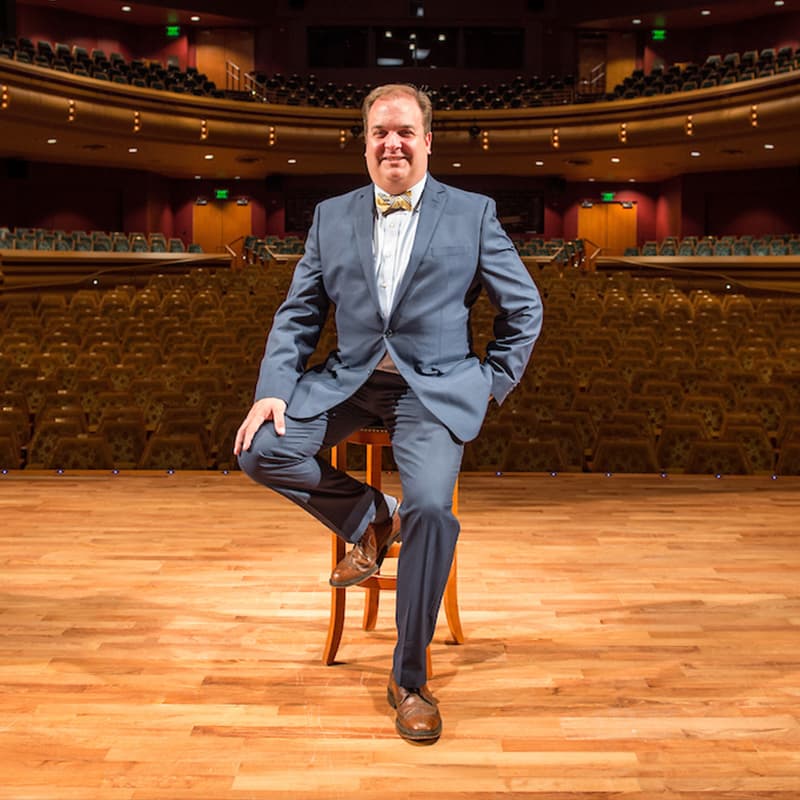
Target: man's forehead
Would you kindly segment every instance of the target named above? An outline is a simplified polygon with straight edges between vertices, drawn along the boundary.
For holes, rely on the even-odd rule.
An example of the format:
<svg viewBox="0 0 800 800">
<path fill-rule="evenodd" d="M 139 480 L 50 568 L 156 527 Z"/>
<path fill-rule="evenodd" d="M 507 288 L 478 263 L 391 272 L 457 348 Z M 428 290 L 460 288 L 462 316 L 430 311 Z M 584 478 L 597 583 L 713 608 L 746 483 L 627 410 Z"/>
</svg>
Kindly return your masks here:
<svg viewBox="0 0 800 800">
<path fill-rule="evenodd" d="M 399 116 L 409 124 L 413 124 L 422 119 L 422 111 L 413 99 L 404 95 L 392 95 L 387 97 L 378 99 L 370 109 L 368 114 L 369 118 L 379 117 L 383 117 L 388 114 L 397 114 L 399 111 Z M 382 124 L 376 121 L 376 125 Z"/>
<path fill-rule="evenodd" d="M 375 120 L 370 126 L 371 129 L 399 128 L 410 129 L 414 129 L 419 126 L 412 120 L 388 121 L 381 121 Z"/>
</svg>

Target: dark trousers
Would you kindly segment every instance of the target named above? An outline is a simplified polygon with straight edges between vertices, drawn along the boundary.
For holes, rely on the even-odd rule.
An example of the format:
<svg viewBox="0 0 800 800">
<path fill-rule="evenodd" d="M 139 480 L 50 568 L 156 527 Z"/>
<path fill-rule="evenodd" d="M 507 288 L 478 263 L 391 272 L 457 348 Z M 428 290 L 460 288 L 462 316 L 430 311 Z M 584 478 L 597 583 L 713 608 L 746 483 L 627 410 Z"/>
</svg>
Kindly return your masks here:
<svg viewBox="0 0 800 800">
<path fill-rule="evenodd" d="M 239 455 L 240 466 L 251 478 L 299 504 L 345 541 L 357 542 L 371 521 L 383 522 L 394 509 L 396 501 L 342 471 L 335 469 L 318 454 L 362 427 L 381 425 L 388 429 L 401 483 L 402 503 L 400 507 L 402 544 L 398 568 L 396 607 L 397 643 L 392 664 L 397 684 L 412 689 L 426 683 L 426 649 L 432 638 L 459 531 L 459 524 L 452 511 L 452 497 L 463 453 L 463 446 L 438 419 L 428 412 L 401 376 L 377 371 L 349 400 L 315 418 L 301 419 L 287 417 L 285 436 L 276 436 L 272 423 L 265 423 L 257 433 L 249 450 Z"/>
</svg>

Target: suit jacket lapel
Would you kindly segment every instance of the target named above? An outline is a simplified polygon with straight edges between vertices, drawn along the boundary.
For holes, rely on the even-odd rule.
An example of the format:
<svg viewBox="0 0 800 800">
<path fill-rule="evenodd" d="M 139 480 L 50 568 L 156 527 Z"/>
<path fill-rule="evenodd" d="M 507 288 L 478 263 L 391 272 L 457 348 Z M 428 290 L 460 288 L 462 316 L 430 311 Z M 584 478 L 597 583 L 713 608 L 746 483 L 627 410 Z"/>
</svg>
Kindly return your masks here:
<svg viewBox="0 0 800 800">
<path fill-rule="evenodd" d="M 353 224 L 356 247 L 367 287 L 376 306 L 380 309 L 375 271 L 375 257 L 373 253 L 374 211 L 374 188 L 370 185 L 363 189 L 356 195 L 353 212 Z"/>
<path fill-rule="evenodd" d="M 398 306 L 412 281 L 415 273 L 430 243 L 444 209 L 446 189 L 443 185 L 428 175 L 420 204 L 419 212 L 420 216 L 412 250 L 406 270 L 395 294 L 392 311 Z"/>
</svg>

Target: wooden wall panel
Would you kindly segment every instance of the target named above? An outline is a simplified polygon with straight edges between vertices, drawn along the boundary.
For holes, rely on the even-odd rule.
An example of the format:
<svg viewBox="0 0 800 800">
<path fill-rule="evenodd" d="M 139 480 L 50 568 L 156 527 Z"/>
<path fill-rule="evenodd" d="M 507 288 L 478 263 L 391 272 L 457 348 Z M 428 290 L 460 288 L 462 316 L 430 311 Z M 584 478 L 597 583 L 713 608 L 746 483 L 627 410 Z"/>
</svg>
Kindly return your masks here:
<svg viewBox="0 0 800 800">
<path fill-rule="evenodd" d="M 253 32 L 244 30 L 223 28 L 214 30 L 202 30 L 197 33 L 196 62 L 198 70 L 206 75 L 221 89 L 226 88 L 226 64 L 231 61 L 238 66 L 243 74 L 254 69 L 254 55 L 255 49 Z"/>
</svg>

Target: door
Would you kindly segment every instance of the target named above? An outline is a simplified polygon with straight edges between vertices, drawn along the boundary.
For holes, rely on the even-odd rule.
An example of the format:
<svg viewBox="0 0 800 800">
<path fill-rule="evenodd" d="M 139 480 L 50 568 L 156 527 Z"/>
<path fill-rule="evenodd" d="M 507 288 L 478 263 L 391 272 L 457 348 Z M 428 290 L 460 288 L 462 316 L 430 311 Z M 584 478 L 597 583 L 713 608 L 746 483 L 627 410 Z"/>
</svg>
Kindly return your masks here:
<svg viewBox="0 0 800 800">
<path fill-rule="evenodd" d="M 610 203 L 596 203 L 589 207 L 580 206 L 578 216 L 578 238 L 587 240 L 602 248 L 602 255 L 623 255 L 626 247 L 635 247 L 637 243 L 637 207 L 634 202 L 628 208 L 617 202 Z"/>
<path fill-rule="evenodd" d="M 241 254 L 242 239 L 252 232 L 252 213 L 249 205 L 239 205 L 233 200 L 211 200 L 205 205 L 194 205 L 193 210 L 193 241 L 201 245 L 205 253 L 225 253 L 225 244 L 231 245 L 237 254 Z"/>
</svg>

